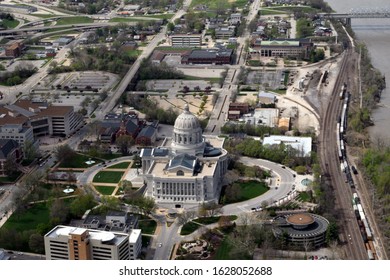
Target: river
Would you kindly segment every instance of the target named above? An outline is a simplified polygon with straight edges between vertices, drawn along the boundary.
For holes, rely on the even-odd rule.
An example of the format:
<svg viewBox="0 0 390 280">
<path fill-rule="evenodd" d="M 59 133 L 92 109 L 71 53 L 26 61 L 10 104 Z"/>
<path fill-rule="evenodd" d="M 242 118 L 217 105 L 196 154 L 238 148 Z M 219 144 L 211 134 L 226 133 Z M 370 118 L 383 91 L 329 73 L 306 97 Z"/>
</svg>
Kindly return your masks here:
<svg viewBox="0 0 390 280">
<path fill-rule="evenodd" d="M 372 118 L 375 124 L 369 131 L 372 138 L 380 137 L 384 139 L 390 139 L 390 131 L 389 127 L 390 123 L 390 42 L 390 19 L 352 19 L 352 27 L 358 39 L 365 43 L 369 51 L 373 66 L 379 70 L 386 76 L 387 88 L 383 91 L 380 103 L 377 109 L 374 110 L 372 114 Z M 389 0 L 327 0 L 328 4 L 337 12 L 347 12 L 352 8 L 389 8 Z"/>
</svg>

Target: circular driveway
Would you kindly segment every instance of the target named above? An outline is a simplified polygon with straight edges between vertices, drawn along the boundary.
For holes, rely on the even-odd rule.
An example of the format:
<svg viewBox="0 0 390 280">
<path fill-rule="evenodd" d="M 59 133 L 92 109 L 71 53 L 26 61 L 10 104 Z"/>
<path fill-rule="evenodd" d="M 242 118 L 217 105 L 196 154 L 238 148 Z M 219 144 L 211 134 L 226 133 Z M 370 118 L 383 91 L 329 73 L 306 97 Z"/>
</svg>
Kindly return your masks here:
<svg viewBox="0 0 390 280">
<path fill-rule="evenodd" d="M 263 194 L 255 198 L 237 203 L 227 205 L 223 207 L 223 214 L 239 214 L 243 212 L 251 211 L 252 208 L 261 207 L 262 203 L 265 202 L 270 205 L 289 196 L 295 188 L 296 180 L 296 173 L 290 169 L 279 164 L 265 160 L 246 157 L 241 157 L 239 161 L 244 164 L 248 166 L 258 166 L 264 169 L 271 171 L 272 177 L 272 182 L 270 185 L 270 190 Z"/>
</svg>

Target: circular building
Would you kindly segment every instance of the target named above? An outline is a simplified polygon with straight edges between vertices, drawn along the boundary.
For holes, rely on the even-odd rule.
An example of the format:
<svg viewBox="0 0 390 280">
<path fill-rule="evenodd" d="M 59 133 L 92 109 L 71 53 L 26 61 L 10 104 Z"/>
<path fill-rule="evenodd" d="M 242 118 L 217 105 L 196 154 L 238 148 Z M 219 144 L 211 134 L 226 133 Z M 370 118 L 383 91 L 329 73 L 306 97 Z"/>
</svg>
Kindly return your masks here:
<svg viewBox="0 0 390 280">
<path fill-rule="evenodd" d="M 202 129 L 199 122 L 198 118 L 193 114 L 189 110 L 188 104 L 185 104 L 183 111 L 177 118 L 174 124 L 173 134 L 171 147 L 174 154 L 178 154 L 185 153 L 192 155 L 203 155 L 205 148 L 205 143 L 202 134 Z"/>
<path fill-rule="evenodd" d="M 307 243 L 311 243 L 314 247 L 318 247 L 322 246 L 325 242 L 326 232 L 329 224 L 328 220 L 321 216 L 309 213 L 297 213 L 299 214 L 294 214 L 279 216 L 274 219 L 273 226 L 273 231 L 274 235 L 278 238 L 285 237 L 287 236 L 287 241 L 292 243 L 298 246 L 306 246 Z"/>
</svg>

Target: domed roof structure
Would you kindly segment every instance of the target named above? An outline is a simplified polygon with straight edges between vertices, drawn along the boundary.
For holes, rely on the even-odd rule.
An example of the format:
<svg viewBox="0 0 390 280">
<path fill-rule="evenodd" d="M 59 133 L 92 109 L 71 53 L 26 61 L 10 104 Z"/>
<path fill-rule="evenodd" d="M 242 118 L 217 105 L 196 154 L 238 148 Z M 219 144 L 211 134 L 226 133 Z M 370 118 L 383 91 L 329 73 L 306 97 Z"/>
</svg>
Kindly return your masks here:
<svg viewBox="0 0 390 280">
<path fill-rule="evenodd" d="M 193 155 L 198 155 L 203 154 L 204 150 L 205 144 L 203 140 L 202 131 L 198 118 L 193 114 L 189 110 L 188 104 L 185 104 L 183 111 L 177 118 L 175 122 L 174 127 L 172 139 L 172 150 L 175 154 L 186 153 Z"/>
<path fill-rule="evenodd" d="M 200 124 L 199 121 L 196 116 L 189 111 L 189 107 L 187 103 L 186 103 L 184 107 L 183 112 L 178 116 L 176 120 L 175 119 L 174 129 L 183 130 L 192 130 L 200 128 Z"/>
</svg>

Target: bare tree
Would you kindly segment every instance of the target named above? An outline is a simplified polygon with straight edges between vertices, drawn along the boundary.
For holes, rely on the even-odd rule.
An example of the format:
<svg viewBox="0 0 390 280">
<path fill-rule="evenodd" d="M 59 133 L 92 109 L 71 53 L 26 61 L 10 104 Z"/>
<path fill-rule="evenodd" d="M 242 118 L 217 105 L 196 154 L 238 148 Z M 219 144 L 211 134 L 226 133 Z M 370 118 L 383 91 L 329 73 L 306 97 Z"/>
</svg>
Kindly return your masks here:
<svg viewBox="0 0 390 280">
<path fill-rule="evenodd" d="M 184 225 L 184 224 L 188 223 L 188 222 L 196 217 L 196 212 L 192 211 L 183 211 L 185 212 L 181 213 L 177 216 L 178 220 L 178 222 L 180 225 Z"/>
</svg>

